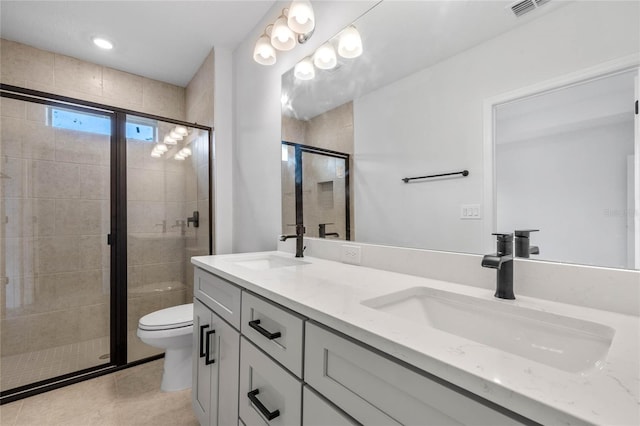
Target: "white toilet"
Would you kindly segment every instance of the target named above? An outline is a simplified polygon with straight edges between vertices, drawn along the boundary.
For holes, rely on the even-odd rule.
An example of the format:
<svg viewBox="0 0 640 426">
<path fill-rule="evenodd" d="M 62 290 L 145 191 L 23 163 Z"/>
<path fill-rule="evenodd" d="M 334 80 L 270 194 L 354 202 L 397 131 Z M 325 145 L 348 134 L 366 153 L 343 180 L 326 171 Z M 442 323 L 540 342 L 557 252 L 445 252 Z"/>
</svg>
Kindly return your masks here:
<svg viewBox="0 0 640 426">
<path fill-rule="evenodd" d="M 165 349 L 164 369 L 161 387 L 162 391 L 176 391 L 190 388 L 192 384 L 192 341 L 193 319 L 193 303 L 192 303 L 159 310 L 144 316 L 139 320 L 137 335 L 145 343 L 154 347 Z"/>
</svg>

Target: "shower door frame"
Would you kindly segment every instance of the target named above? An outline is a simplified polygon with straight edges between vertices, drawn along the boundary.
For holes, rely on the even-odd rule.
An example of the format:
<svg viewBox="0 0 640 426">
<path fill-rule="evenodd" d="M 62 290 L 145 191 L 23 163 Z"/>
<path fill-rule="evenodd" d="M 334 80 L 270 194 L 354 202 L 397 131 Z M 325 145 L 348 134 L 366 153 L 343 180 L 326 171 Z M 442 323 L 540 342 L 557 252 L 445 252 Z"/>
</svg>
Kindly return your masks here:
<svg viewBox="0 0 640 426">
<path fill-rule="evenodd" d="M 164 354 L 157 355 L 127 363 L 127 291 L 128 287 L 127 266 L 127 157 L 126 120 L 129 115 L 208 131 L 208 192 L 209 254 L 213 254 L 213 187 L 212 182 L 213 127 L 188 122 L 64 96 L 0 83 L 0 97 L 64 108 L 78 111 L 108 115 L 111 119 L 110 162 L 110 232 L 107 237 L 107 243 L 110 247 L 110 362 L 0 392 L 0 405 L 123 369 L 162 358 Z"/>
</svg>

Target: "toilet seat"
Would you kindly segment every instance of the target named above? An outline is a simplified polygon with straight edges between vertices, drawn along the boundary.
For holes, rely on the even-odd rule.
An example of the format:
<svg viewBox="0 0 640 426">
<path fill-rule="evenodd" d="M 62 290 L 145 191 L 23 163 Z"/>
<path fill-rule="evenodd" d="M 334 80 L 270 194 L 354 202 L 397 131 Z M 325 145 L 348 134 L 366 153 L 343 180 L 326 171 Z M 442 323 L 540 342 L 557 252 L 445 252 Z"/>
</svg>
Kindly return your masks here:
<svg viewBox="0 0 640 426">
<path fill-rule="evenodd" d="M 153 312 L 142 317 L 139 321 L 138 328 L 142 330 L 151 331 L 155 331 L 185 328 L 191 328 L 193 324 L 193 303 L 175 306 Z"/>
</svg>

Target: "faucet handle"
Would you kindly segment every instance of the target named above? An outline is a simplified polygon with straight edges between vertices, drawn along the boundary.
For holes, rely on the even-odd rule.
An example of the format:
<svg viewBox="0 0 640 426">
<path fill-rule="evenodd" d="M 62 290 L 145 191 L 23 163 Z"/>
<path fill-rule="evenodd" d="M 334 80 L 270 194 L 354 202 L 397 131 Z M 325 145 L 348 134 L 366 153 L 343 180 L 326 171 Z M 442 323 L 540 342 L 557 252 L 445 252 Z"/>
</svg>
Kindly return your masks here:
<svg viewBox="0 0 640 426">
<path fill-rule="evenodd" d="M 523 230 L 515 230 L 514 233 L 516 237 L 522 237 L 529 238 L 531 232 L 537 232 L 540 230 L 538 229 L 527 229 Z"/>
<path fill-rule="evenodd" d="M 492 235 L 496 236 L 499 241 L 508 240 L 513 238 L 513 233 L 492 233 Z"/>
</svg>

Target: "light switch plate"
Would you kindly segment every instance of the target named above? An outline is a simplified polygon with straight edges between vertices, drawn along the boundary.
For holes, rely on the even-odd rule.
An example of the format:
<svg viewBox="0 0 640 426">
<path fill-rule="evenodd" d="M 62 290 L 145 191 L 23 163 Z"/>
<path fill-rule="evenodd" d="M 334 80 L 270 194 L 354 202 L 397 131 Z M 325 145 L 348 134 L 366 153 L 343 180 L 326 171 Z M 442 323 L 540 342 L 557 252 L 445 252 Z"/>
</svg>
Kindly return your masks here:
<svg viewBox="0 0 640 426">
<path fill-rule="evenodd" d="M 460 206 L 460 219 L 471 220 L 477 220 L 482 219 L 482 213 L 480 204 L 467 204 Z"/>
<path fill-rule="evenodd" d="M 344 264 L 345 263 L 356 265 L 361 265 L 361 247 L 353 245 L 342 245 L 341 260 Z"/>
</svg>

